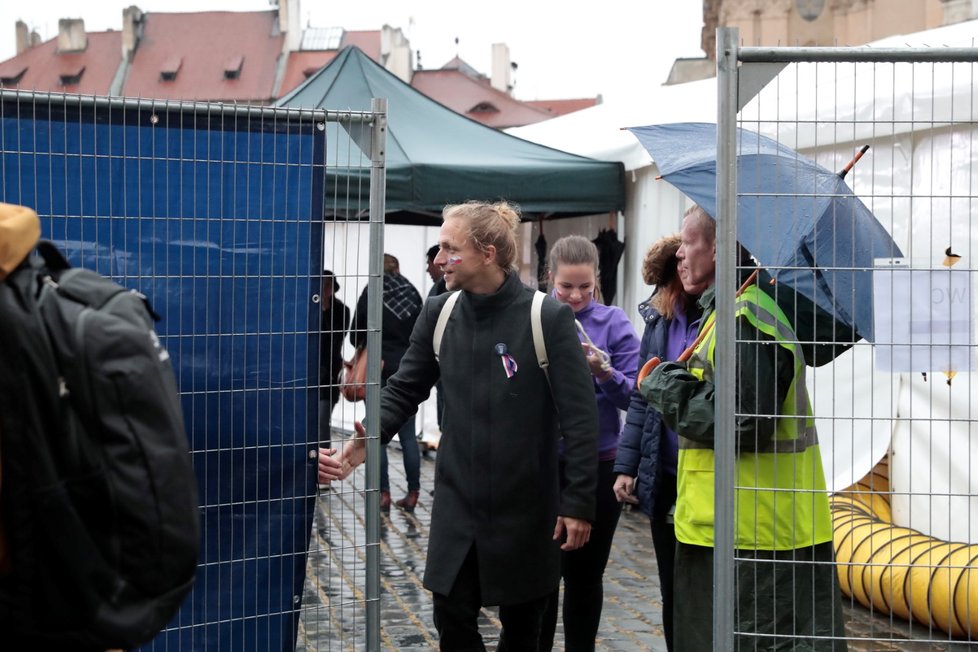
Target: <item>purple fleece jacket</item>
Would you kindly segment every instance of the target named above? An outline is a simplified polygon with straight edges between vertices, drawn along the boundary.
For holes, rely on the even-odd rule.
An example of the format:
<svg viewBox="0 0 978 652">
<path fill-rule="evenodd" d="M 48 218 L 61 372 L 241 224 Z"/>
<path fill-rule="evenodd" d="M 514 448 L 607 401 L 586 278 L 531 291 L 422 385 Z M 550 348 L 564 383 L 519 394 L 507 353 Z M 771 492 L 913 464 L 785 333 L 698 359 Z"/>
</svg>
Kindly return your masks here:
<svg viewBox="0 0 978 652">
<path fill-rule="evenodd" d="M 633 326 L 621 308 L 604 305 L 592 300 L 590 304 L 574 315 L 580 322 L 595 346 L 609 354 L 613 371 L 611 377 L 601 383 L 593 376 L 599 417 L 599 460 L 604 461 L 615 459 L 622 425 L 619 411 L 628 408 L 637 373 L 640 342 Z"/>
</svg>

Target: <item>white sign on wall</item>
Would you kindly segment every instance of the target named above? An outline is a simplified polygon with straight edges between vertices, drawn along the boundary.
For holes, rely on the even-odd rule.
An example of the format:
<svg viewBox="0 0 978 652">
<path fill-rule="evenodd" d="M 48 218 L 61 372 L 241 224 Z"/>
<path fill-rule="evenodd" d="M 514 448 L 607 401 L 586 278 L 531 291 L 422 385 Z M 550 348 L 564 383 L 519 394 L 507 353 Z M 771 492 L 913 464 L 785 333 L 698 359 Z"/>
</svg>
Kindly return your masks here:
<svg viewBox="0 0 978 652">
<path fill-rule="evenodd" d="M 973 369 L 972 340 L 974 307 L 972 302 L 971 269 L 910 269 L 904 259 L 881 259 L 876 261 L 873 280 L 874 292 L 875 369 L 887 372 L 964 372 Z"/>
</svg>

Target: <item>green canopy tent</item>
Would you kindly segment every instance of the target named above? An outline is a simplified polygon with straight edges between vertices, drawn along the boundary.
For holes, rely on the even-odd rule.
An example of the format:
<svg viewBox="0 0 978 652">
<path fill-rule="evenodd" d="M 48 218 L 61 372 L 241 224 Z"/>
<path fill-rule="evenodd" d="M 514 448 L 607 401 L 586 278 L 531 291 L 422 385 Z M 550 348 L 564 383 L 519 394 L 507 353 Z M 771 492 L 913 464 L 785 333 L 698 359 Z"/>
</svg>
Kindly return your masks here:
<svg viewBox="0 0 978 652">
<path fill-rule="evenodd" d="M 390 223 L 439 225 L 443 206 L 468 200 L 506 200 L 520 204 L 525 219 L 568 217 L 617 211 L 624 208 L 624 169 L 622 163 L 598 161 L 538 145 L 495 130 L 467 118 L 426 97 L 377 64 L 356 47 L 346 47 L 330 63 L 276 103 L 280 106 L 337 110 L 369 111 L 372 97 L 388 99 L 386 212 Z M 343 124 L 342 128 L 332 124 L 327 134 L 327 208 L 336 218 L 365 219 L 368 207 L 366 193 L 370 163 L 367 157 L 369 130 L 358 123 Z"/>
</svg>

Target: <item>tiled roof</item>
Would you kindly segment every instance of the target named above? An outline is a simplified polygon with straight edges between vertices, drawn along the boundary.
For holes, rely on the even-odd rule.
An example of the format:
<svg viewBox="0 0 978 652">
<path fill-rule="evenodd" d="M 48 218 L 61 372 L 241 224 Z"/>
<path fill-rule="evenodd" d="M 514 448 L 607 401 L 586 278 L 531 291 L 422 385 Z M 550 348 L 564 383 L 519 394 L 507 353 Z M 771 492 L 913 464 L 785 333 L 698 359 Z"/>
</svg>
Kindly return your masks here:
<svg viewBox="0 0 978 652">
<path fill-rule="evenodd" d="M 488 84 L 488 79 L 473 67 L 458 56 L 457 56 L 441 67 L 441 70 L 457 70 L 473 78 L 485 80 Z"/>
<path fill-rule="evenodd" d="M 340 49 L 349 45 L 355 45 L 363 51 L 372 59 L 380 64 L 381 48 L 381 30 L 363 31 L 345 31 L 338 26 L 328 28 L 305 28 L 299 52 L 290 52 L 277 97 L 282 97 L 302 83 L 317 71 L 334 59 Z"/>
<path fill-rule="evenodd" d="M 381 30 L 373 30 L 371 31 L 345 31 L 342 43 L 339 49 L 352 45 L 357 47 L 373 60 L 381 63 Z"/>
<path fill-rule="evenodd" d="M 599 103 L 596 98 L 581 98 L 579 99 L 543 100 L 527 101 L 525 103 L 548 112 L 552 118 L 595 106 Z"/>
<path fill-rule="evenodd" d="M 87 34 L 87 48 L 82 52 L 57 53 L 57 37 L 29 49 L 12 58 L 0 63 L 0 78 L 4 87 L 36 91 L 107 95 L 121 61 L 121 32 L 92 32 Z"/>
<path fill-rule="evenodd" d="M 314 73 L 334 59 L 337 53 L 335 49 L 328 51 L 303 51 L 290 53 L 280 89 L 278 93 L 279 98 L 298 86 Z"/>
<path fill-rule="evenodd" d="M 276 11 L 249 12 L 146 13 L 143 35 L 135 51 L 130 69 L 122 89 L 124 96 L 240 102 L 254 101 L 266 102 L 272 99 L 277 64 L 283 45 L 283 36 L 278 29 Z M 240 64 L 236 74 L 226 66 L 235 62 Z M 171 80 L 164 80 L 166 70 L 175 68 Z"/>
<path fill-rule="evenodd" d="M 500 129 L 531 124 L 545 120 L 554 116 L 546 111 L 519 101 L 485 83 L 484 78 L 480 81 L 456 69 L 415 71 L 411 85 L 417 90 L 453 110 L 490 127 Z"/>
</svg>

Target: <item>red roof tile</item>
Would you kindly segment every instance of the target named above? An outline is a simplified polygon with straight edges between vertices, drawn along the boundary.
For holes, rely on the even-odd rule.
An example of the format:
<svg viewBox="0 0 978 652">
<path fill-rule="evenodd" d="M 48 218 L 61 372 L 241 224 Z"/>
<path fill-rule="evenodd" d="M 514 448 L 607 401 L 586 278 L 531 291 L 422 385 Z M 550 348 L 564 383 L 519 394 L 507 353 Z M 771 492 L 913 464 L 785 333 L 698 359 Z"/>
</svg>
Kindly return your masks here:
<svg viewBox="0 0 978 652">
<path fill-rule="evenodd" d="M 545 120 L 553 116 L 548 112 L 519 101 L 481 81 L 473 78 L 456 69 L 415 71 L 411 86 L 415 89 L 453 110 L 481 123 L 498 129 L 531 124 Z"/>
<path fill-rule="evenodd" d="M 7 83 L 4 87 L 36 91 L 107 95 L 121 60 L 121 32 L 92 32 L 87 34 L 87 48 L 82 52 L 57 53 L 57 38 L 51 39 L 37 46 L 28 49 L 12 58 L 0 63 L 0 79 L 14 78 L 23 73 L 15 83 Z M 78 78 L 78 83 L 63 84 L 61 79 Z"/>
<path fill-rule="evenodd" d="M 128 75 L 123 85 L 122 95 L 136 97 L 242 102 L 252 101 L 267 102 L 272 99 L 277 64 L 283 45 L 283 36 L 279 31 L 275 11 L 251 12 L 146 13 L 143 36 L 136 49 Z M 226 64 L 241 57 L 240 73 L 237 78 L 230 78 L 225 74 Z M 161 80 L 161 73 L 168 69 L 172 70 L 176 61 L 180 62 L 174 78 L 170 81 Z"/>
<path fill-rule="evenodd" d="M 339 49 L 352 45 L 356 46 L 374 61 L 381 63 L 381 30 L 373 30 L 371 31 L 345 31 L 343 37 L 342 42 Z"/>
<path fill-rule="evenodd" d="M 547 111 L 552 118 L 595 106 L 599 103 L 596 98 L 581 98 L 579 99 L 538 100 L 532 101 L 528 101 L 525 103 L 538 108 Z"/>
<path fill-rule="evenodd" d="M 288 59 L 281 86 L 278 93 L 280 98 L 298 86 L 314 73 L 334 59 L 337 53 L 336 49 L 323 51 L 303 51 L 290 53 Z"/>
</svg>

